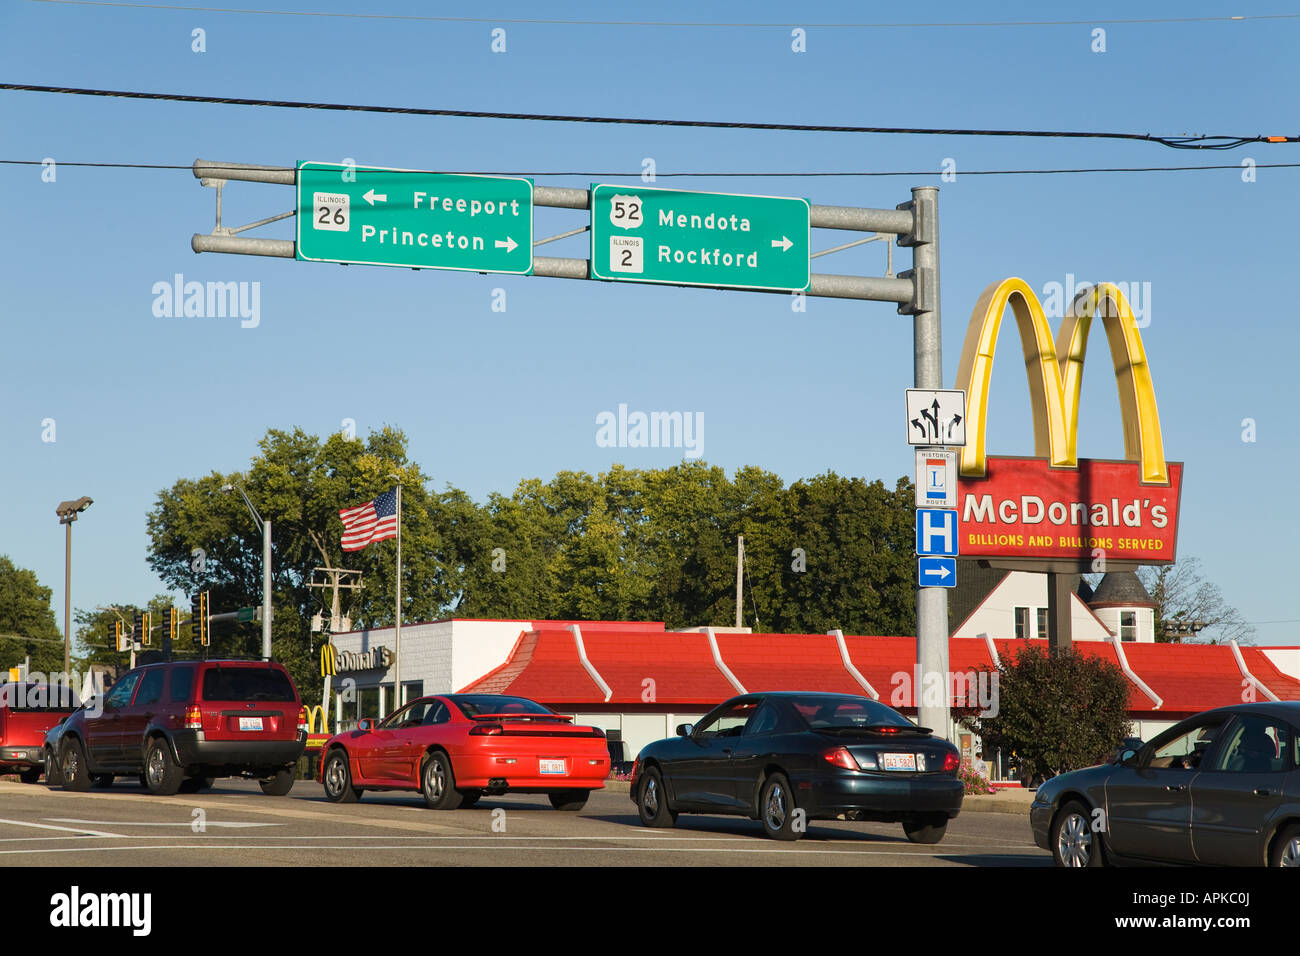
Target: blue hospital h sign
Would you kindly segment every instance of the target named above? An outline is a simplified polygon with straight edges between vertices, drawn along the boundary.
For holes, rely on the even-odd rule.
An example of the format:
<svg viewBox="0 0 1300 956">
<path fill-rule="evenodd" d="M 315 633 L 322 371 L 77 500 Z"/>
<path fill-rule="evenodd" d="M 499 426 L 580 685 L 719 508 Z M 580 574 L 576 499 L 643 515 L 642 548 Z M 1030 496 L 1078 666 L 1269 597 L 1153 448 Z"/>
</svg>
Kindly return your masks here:
<svg viewBox="0 0 1300 956">
<path fill-rule="evenodd" d="M 958 556 L 958 516 L 956 510 L 919 508 L 916 512 L 916 554 L 923 556 L 931 555 Z"/>
</svg>

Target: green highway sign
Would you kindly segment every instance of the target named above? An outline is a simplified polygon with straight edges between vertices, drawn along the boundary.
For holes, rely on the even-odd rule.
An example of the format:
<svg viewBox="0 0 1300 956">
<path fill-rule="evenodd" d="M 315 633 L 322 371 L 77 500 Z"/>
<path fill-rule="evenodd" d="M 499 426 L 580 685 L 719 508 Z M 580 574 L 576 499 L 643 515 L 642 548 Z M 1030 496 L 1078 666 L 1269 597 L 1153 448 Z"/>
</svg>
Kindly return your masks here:
<svg viewBox="0 0 1300 956">
<path fill-rule="evenodd" d="M 532 272 L 533 230 L 533 183 L 525 178 L 442 174 L 315 162 L 299 162 L 297 170 L 296 257 L 301 260 L 520 274 Z"/>
<path fill-rule="evenodd" d="M 805 291 L 810 285 L 810 204 L 804 199 L 686 191 L 639 186 L 591 184 L 591 276 L 603 280 L 768 290 Z"/>
</svg>

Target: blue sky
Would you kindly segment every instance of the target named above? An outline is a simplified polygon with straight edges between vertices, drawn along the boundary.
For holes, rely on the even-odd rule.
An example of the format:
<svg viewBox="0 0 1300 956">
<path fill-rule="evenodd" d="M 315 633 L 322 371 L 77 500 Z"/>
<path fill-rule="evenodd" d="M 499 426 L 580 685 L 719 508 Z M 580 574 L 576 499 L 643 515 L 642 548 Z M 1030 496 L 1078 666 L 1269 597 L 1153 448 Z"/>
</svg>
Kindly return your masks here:
<svg viewBox="0 0 1300 956">
<path fill-rule="evenodd" d="M 482 497 L 561 470 L 669 466 L 681 450 L 602 448 L 596 442 L 596 415 L 619 407 L 702 413 L 705 460 L 726 467 L 759 464 L 790 481 L 829 470 L 892 482 L 911 468 L 901 392 L 912 383 L 911 321 L 887 304 L 810 298 L 802 315 L 781 295 L 322 264 L 190 252 L 190 234 L 211 229 L 214 197 L 185 170 L 59 168 L 52 184 L 34 166 L 0 166 L 0 310 L 7 359 L 0 381 L 0 550 L 52 588 L 61 624 L 63 535 L 53 511 L 59 500 L 89 494 L 97 502 L 75 527 L 74 605 L 146 599 L 163 588 L 146 564 L 145 516 L 159 491 L 181 478 L 246 467 L 267 427 L 335 431 L 347 417 L 363 432 L 390 422 L 406 430 L 412 454 L 435 479 Z M 1291 365 L 1300 345 L 1293 287 L 1298 170 L 1261 169 L 1250 183 L 1238 171 L 1052 176 L 962 176 L 963 170 L 1300 161 L 1300 146 L 1258 144 L 1223 152 L 1177 151 L 1146 143 L 674 129 L 335 113 L 0 92 L 0 159 L 185 164 L 197 158 L 283 165 L 306 159 L 400 167 L 605 175 L 537 176 L 539 184 L 635 183 L 646 156 L 663 172 L 936 171 L 951 158 L 958 177 L 659 179 L 659 186 L 804 197 L 816 203 L 893 208 L 918 184 L 939 183 L 945 382 L 951 386 L 971 309 L 988 282 L 1018 274 L 1036 288 L 1075 278 L 1150 283 L 1149 326 L 1144 329 L 1169 458 L 1187 462 L 1180 543 L 1251 622 L 1293 619 L 1293 513 L 1281 506 L 1300 463 Z M 0 0 L 0 61 L 6 82 L 265 98 L 528 112 L 864 125 L 1294 135 L 1280 91 L 1296 88 L 1300 21 L 1106 25 L 1106 52 L 1093 52 L 1092 25 L 875 29 L 807 26 L 807 52 L 792 52 L 790 28 L 451 23 L 241 15 Z M 260 282 L 260 325 L 241 329 L 239 319 L 156 318 L 151 289 L 179 272 L 186 280 Z M 498 0 L 487 16 L 780 22 L 791 18 L 790 6 L 663 4 L 625 14 L 595 3 L 548 7 Z M 1033 453 L 1026 382 L 1006 336 L 994 377 L 988 448 L 1003 455 Z M 1123 457 L 1117 398 L 1101 339 L 1085 372 L 1078 449 L 1089 458 Z M 290 187 L 233 183 L 225 192 L 228 225 L 290 210 Z M 1041 4 L 929 4 L 929 21 L 1044 19 Z M 797 8 L 809 23 L 918 20 L 915 10 L 829 3 Z M 1052 19 L 1168 16 L 1167 5 L 1053 5 Z M 818 270 L 880 274 L 885 251 L 878 242 L 816 262 Z M 388 0 L 366 13 L 481 16 L 477 8 Z M 538 214 L 538 236 L 579 227 L 581 214 Z M 1294 624 L 1260 624 L 1259 643 L 1297 643 Z M 585 256 L 584 236 L 543 247 L 549 255 Z M 356 6 L 308 0 L 276 9 L 357 12 Z M 1177 16 L 1220 15 L 1219 5 L 1187 3 Z M 290 239 L 291 220 L 252 234 Z M 1256 420 L 1257 441 L 1242 442 L 1242 419 Z M 495 26 L 505 28 L 506 52 L 491 51 Z M 492 312 L 493 289 L 505 289 L 507 311 Z M 206 53 L 191 50 L 195 27 L 206 31 Z M 56 420 L 56 442 L 41 441 L 45 418 Z M 814 249 L 843 238 L 814 232 Z"/>
</svg>

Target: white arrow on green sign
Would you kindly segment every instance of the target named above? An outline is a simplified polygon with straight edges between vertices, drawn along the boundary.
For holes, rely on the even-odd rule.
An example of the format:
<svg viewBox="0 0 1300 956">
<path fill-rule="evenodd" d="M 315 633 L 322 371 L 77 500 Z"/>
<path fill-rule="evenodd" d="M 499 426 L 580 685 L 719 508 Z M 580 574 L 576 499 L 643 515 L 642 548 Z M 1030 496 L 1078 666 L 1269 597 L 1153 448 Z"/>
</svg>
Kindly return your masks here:
<svg viewBox="0 0 1300 956">
<path fill-rule="evenodd" d="M 594 279 L 749 289 L 803 291 L 810 285 L 810 205 L 805 199 L 687 191 L 638 186 L 592 184 L 591 273 Z"/>
<path fill-rule="evenodd" d="M 312 162 L 298 163 L 296 257 L 304 260 L 501 273 L 528 274 L 532 271 L 533 231 L 533 183 L 525 178 L 446 174 Z"/>
</svg>

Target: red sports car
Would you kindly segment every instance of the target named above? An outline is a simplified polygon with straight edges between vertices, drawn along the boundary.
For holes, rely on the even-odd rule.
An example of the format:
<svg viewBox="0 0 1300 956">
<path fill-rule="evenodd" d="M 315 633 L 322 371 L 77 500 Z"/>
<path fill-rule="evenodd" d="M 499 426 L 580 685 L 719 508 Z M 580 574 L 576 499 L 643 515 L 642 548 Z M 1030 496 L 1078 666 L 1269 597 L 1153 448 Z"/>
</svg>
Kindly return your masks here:
<svg viewBox="0 0 1300 956">
<path fill-rule="evenodd" d="M 329 801 L 354 803 L 365 790 L 419 790 L 432 809 L 447 810 L 471 806 L 485 794 L 546 793 L 555 809 L 577 811 L 584 806 L 592 789 L 602 789 L 611 767 L 604 731 L 598 728 L 574 725 L 571 719 L 527 698 L 485 694 L 452 694 L 418 698 L 382 720 L 362 719 L 357 730 L 337 734 L 325 743 L 320 778 Z"/>
</svg>

